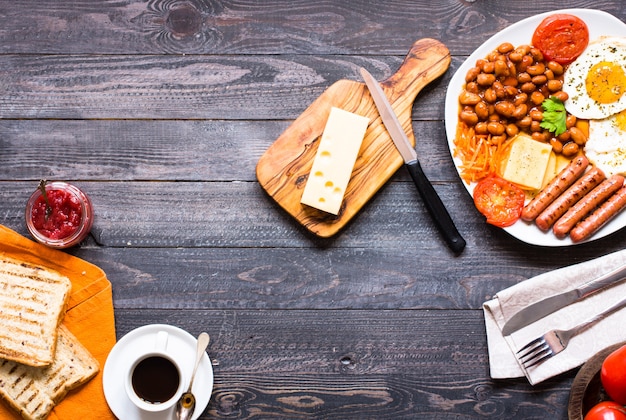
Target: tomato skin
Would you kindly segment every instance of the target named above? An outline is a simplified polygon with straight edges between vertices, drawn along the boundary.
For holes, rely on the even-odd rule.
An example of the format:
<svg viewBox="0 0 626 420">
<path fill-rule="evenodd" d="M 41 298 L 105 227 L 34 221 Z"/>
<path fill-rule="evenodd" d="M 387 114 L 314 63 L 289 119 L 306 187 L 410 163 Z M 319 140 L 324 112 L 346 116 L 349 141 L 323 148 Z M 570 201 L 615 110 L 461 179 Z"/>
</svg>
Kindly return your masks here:
<svg viewBox="0 0 626 420">
<path fill-rule="evenodd" d="M 480 181 L 476 186 L 473 193 L 473 197 L 476 208 L 487 218 L 487 223 L 500 227 L 506 227 L 515 223 L 521 216 L 525 200 L 525 194 L 523 190 L 514 184 L 496 175 L 491 175 Z"/>
<path fill-rule="evenodd" d="M 585 415 L 584 420 L 626 420 L 626 408 L 619 404 L 615 402 L 611 401 L 604 401 L 597 404 Z"/>
<path fill-rule="evenodd" d="M 603 362 L 601 370 L 601 381 L 604 388 L 610 399 L 622 405 L 626 405 L 626 345 L 625 345 L 610 353 Z"/>
<path fill-rule="evenodd" d="M 589 33 L 586 23 L 579 18 L 575 16 L 567 14 L 554 14 L 546 18 L 539 24 L 534 33 L 532 39 L 532 44 L 539 49 L 547 60 L 553 60 L 561 64 L 568 64 L 574 61 L 583 51 L 587 46 L 589 42 Z"/>
</svg>

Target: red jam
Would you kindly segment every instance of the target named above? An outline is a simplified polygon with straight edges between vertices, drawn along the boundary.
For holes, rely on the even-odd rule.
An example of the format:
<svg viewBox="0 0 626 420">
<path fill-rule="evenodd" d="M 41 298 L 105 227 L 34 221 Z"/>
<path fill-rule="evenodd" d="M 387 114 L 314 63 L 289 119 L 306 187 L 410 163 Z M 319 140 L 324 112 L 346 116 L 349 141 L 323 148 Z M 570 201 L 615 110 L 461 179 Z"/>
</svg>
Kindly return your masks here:
<svg viewBox="0 0 626 420">
<path fill-rule="evenodd" d="M 77 197 L 68 191 L 58 189 L 46 191 L 49 204 L 49 208 L 42 194 L 36 201 L 32 207 L 31 217 L 33 225 L 41 234 L 51 239 L 63 239 L 73 234 L 78 230 L 82 216 L 82 207 Z"/>
<path fill-rule="evenodd" d="M 29 199 L 26 209 L 26 224 L 32 236 L 41 243 L 56 248 L 65 248 L 78 244 L 89 234 L 93 221 L 93 212 L 90 200 L 83 192 L 73 185 L 61 182 L 55 182 L 45 185 L 46 197 L 42 194 L 41 189 L 36 190 Z"/>
</svg>

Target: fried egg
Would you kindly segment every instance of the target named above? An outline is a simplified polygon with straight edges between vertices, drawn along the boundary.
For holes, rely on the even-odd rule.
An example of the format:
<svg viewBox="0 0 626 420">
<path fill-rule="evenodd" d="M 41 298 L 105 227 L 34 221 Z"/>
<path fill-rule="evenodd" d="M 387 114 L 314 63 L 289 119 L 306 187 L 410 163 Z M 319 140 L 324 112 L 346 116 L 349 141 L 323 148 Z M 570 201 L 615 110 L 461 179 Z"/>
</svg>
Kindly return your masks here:
<svg viewBox="0 0 626 420">
<path fill-rule="evenodd" d="M 586 119 L 602 119 L 626 109 L 626 38 L 618 37 L 602 37 L 590 43 L 583 53 L 566 69 L 564 76 L 563 91 L 567 93 L 569 97 L 565 102 L 565 107 L 568 112 L 579 118 Z"/>
<path fill-rule="evenodd" d="M 607 177 L 617 174 L 626 175 L 626 109 L 616 114 L 605 119 L 593 120 L 589 120 L 589 136 L 584 149 L 584 153 L 592 164 L 602 170 Z"/>
</svg>

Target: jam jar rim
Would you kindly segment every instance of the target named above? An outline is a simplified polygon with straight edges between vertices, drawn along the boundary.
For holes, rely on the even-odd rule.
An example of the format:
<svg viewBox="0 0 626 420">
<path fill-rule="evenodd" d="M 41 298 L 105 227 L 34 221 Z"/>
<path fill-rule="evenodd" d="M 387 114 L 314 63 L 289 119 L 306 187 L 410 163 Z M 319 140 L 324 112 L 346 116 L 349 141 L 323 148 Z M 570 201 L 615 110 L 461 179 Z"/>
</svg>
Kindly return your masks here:
<svg viewBox="0 0 626 420">
<path fill-rule="evenodd" d="M 27 228 L 32 236 L 39 242 L 45 245 L 55 248 L 67 248 L 76 245 L 86 238 L 90 231 L 93 223 L 92 206 L 90 199 L 81 189 L 72 184 L 61 181 L 53 181 L 45 184 L 46 191 L 51 190 L 62 190 L 70 193 L 77 198 L 81 206 L 81 220 L 76 231 L 72 234 L 66 237 L 59 239 L 52 239 L 44 235 L 34 227 L 32 220 L 32 210 L 36 201 L 42 194 L 40 189 L 35 190 L 31 195 L 26 205 L 25 214 Z"/>
</svg>

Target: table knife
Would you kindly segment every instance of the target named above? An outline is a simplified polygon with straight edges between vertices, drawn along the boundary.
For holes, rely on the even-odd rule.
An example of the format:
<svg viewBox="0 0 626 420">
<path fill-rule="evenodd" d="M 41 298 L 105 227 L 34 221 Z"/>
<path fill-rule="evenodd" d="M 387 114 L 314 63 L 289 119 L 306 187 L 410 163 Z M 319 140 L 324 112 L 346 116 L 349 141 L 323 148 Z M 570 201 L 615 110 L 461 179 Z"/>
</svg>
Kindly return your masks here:
<svg viewBox="0 0 626 420">
<path fill-rule="evenodd" d="M 457 254 L 465 248 L 466 242 L 458 231 L 452 219 L 440 198 L 424 173 L 418 160 L 416 152 L 406 135 L 398 119 L 380 85 L 367 70 L 361 67 L 360 71 L 371 94 L 385 127 L 389 133 L 396 147 L 399 151 L 425 205 L 436 226 L 443 236 L 449 248 Z"/>
<path fill-rule="evenodd" d="M 503 335 L 508 335 L 564 307 L 576 302 L 584 299 L 593 294 L 616 284 L 626 279 L 626 264 L 600 277 L 586 283 L 577 288 L 549 297 L 525 307 L 511 317 L 505 324 L 502 330 Z"/>
</svg>

